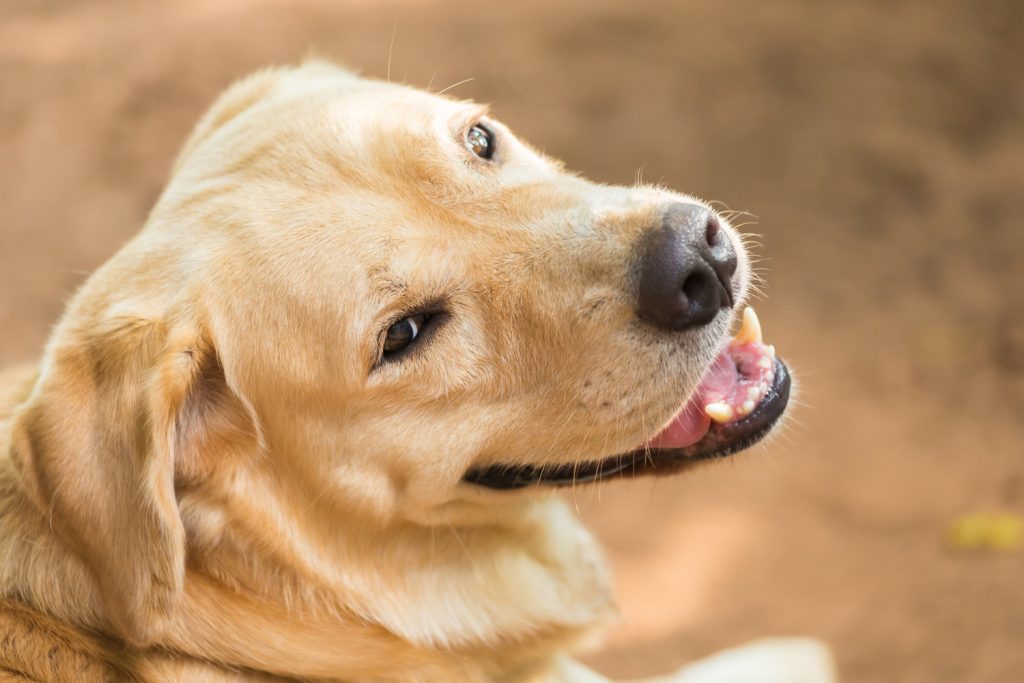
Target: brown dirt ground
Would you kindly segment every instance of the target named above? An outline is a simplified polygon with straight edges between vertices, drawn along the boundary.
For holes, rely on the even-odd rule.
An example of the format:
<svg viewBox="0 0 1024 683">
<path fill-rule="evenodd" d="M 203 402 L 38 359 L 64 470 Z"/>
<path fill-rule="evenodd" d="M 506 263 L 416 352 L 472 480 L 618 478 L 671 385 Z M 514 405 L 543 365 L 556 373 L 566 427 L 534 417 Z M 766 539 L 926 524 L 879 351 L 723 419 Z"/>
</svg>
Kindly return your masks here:
<svg viewBox="0 0 1024 683">
<path fill-rule="evenodd" d="M 35 358 L 70 291 L 139 227 L 164 182 L 172 155 L 203 108 L 234 78 L 265 64 L 294 61 L 312 50 L 384 77 L 393 28 L 392 78 L 435 88 L 473 77 L 455 92 L 495 104 L 497 113 L 528 139 L 599 181 L 632 183 L 635 174 L 757 213 L 770 296 L 759 305 L 768 336 L 801 374 L 803 403 L 788 430 L 767 447 L 689 477 L 581 489 L 574 494 L 582 514 L 606 544 L 617 575 L 624 619 L 608 648 L 590 660 L 609 675 L 653 674 L 715 649 L 763 634 L 813 633 L 833 644 L 846 682 L 1009 683 L 1024 680 L 1024 552 L 956 551 L 944 541 L 951 520 L 967 512 L 999 509 L 1024 514 L 1024 425 L 1024 4 L 1011 0 L 828 3 L 767 0 L 489 1 L 183 1 L 177 2 L 5 0 L 0 15 L 0 363 Z"/>
</svg>

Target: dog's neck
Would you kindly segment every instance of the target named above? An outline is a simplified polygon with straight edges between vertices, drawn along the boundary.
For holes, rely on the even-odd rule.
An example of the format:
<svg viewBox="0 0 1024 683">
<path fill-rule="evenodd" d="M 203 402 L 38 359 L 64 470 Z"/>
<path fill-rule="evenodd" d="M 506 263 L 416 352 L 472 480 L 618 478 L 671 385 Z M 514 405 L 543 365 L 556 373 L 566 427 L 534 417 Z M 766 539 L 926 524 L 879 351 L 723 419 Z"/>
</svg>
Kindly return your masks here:
<svg viewBox="0 0 1024 683">
<path fill-rule="evenodd" d="M 177 648 L 196 642 L 193 622 L 205 622 L 211 613 L 231 615 L 236 609 L 240 618 L 230 629 L 216 628 L 203 638 L 218 641 L 217 650 L 233 653 L 230 660 L 264 669 L 290 660 L 284 672 L 323 677 L 341 671 L 358 671 L 359 663 L 390 663 L 397 670 L 422 670 L 424 665 L 459 668 L 427 680 L 473 680 L 478 673 L 491 681 L 497 673 L 523 666 L 548 652 L 563 651 L 607 621 L 613 610 L 604 564 L 595 543 L 559 498 L 521 499 L 500 527 L 477 528 L 396 523 L 368 530 L 371 523 L 325 523 L 333 514 L 319 509 L 317 502 L 281 507 L 306 512 L 301 519 L 250 501 L 284 501 L 286 494 L 278 489 L 271 495 L 229 501 L 223 515 L 186 495 L 182 497 L 183 519 L 203 563 L 192 566 L 187 587 L 190 609 Z M 249 600 L 268 591 L 274 597 L 272 611 Z M 260 547 L 254 539 L 281 538 L 277 548 Z M 217 519 L 235 520 L 229 529 L 210 522 Z M 384 672 L 376 669 L 366 677 L 385 681 Z M 268 661 L 249 661 L 255 652 Z M 268 533 L 267 525 L 284 524 Z"/>
<path fill-rule="evenodd" d="M 519 508 L 523 516 L 498 531 L 395 525 L 382 534 L 367 534 L 355 524 L 316 529 L 305 520 L 279 518 L 256 499 L 213 503 L 185 493 L 180 501 L 191 550 L 184 595 L 159 646 L 187 657 L 302 678 L 395 680 L 489 680 L 544 663 L 543 659 L 593 633 L 613 612 L 602 560 L 593 541 L 559 499 L 541 498 Z M 93 578 L 50 529 L 44 514 L 28 505 L 8 459 L 0 457 L 0 590 L 65 623 L 100 630 L 109 629 Z M 261 546 L 252 531 L 265 524 L 280 524 L 273 537 L 285 539 L 278 547 Z"/>
</svg>

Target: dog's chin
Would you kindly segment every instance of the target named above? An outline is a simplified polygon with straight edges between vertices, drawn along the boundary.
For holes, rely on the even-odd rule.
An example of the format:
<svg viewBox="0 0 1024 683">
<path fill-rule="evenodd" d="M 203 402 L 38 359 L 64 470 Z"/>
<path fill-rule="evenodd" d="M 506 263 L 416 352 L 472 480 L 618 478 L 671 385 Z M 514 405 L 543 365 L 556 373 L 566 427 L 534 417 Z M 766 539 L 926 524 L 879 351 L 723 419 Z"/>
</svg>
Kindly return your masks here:
<svg viewBox="0 0 1024 683">
<path fill-rule="evenodd" d="M 575 484 L 648 475 L 672 475 L 706 461 L 725 457 L 753 446 L 770 433 L 784 415 L 790 397 L 791 379 L 787 366 L 775 356 L 774 348 L 762 343 L 759 323 L 751 308 L 746 310 L 742 329 L 726 346 L 708 369 L 696 391 L 659 432 L 628 452 L 592 460 L 552 465 L 490 465 L 471 468 L 464 477 L 465 483 L 496 490 L 510 490 L 533 486 L 570 486 Z"/>
</svg>

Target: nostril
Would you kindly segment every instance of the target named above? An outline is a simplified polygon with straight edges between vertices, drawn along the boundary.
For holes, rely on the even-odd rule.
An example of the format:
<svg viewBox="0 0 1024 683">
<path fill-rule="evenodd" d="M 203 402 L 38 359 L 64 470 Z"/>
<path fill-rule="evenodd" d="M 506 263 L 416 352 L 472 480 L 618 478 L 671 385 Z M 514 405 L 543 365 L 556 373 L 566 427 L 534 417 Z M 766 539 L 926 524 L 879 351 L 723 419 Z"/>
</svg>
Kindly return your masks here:
<svg viewBox="0 0 1024 683">
<path fill-rule="evenodd" d="M 717 217 L 712 215 L 708 218 L 705 229 L 705 235 L 708 246 L 714 247 L 719 245 L 721 240 L 720 227 Z"/>
<path fill-rule="evenodd" d="M 682 286 L 682 290 L 689 302 L 694 302 L 703 303 L 704 299 L 708 298 L 708 293 L 714 291 L 715 284 L 709 274 L 702 271 L 697 271 L 690 274 L 684 281 Z"/>
</svg>

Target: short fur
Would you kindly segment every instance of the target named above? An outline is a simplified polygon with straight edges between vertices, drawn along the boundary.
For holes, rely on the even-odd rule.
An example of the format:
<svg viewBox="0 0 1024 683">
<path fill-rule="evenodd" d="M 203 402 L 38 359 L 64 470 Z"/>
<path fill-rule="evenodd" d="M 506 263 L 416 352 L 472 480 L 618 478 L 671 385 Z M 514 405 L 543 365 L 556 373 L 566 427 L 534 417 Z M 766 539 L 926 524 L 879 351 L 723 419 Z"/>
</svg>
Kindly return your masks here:
<svg viewBox="0 0 1024 683">
<path fill-rule="evenodd" d="M 1 680 L 98 681 L 603 681 L 565 655 L 592 640 L 615 613 L 601 552 L 556 495 L 540 490 L 497 494 L 459 482 L 469 466 L 492 463 L 558 463 L 624 452 L 651 435 L 693 390 L 728 330 L 728 315 L 672 343 L 646 329 L 632 314 L 633 251 L 668 202 L 696 200 L 654 187 L 602 187 L 570 174 L 487 117 L 499 145 L 494 162 L 484 164 L 461 144 L 466 129 L 486 113 L 475 105 L 358 77 L 329 64 L 313 62 L 297 68 L 266 70 L 233 85 L 201 120 L 176 162 L 171 180 L 140 234 L 89 279 L 69 304 L 38 365 L 8 372 L 0 382 L 0 524 Z M 449 320 L 402 361 L 378 363 L 381 334 L 390 321 L 420 306 L 444 307 Z M 781 671 L 807 665 L 805 678 L 733 677 L 732 681 L 828 681 L 824 656 L 815 644 L 786 642 L 769 647 Z M 739 298 L 747 293 L 750 270 L 740 245 Z M 711 680 L 691 669 L 671 680 Z"/>
</svg>

